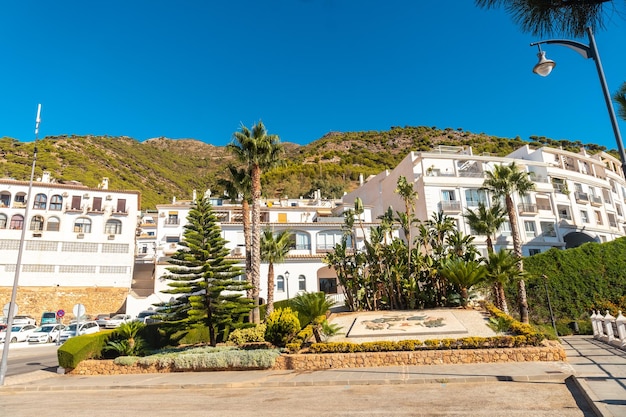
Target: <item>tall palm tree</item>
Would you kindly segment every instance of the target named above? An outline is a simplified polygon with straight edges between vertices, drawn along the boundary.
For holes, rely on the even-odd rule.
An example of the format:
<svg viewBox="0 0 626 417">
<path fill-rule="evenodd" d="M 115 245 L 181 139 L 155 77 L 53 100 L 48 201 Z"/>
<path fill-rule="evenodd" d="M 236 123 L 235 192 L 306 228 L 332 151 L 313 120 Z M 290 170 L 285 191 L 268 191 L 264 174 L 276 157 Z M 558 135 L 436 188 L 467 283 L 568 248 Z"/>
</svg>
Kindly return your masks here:
<svg viewBox="0 0 626 417">
<path fill-rule="evenodd" d="M 274 296 L 274 264 L 279 264 L 284 262 L 286 256 L 290 249 L 291 238 L 292 234 L 288 229 L 275 234 L 270 228 L 263 230 L 261 241 L 261 259 L 269 264 L 267 282 L 268 287 L 266 316 L 273 312 L 274 308 L 273 304 Z"/>
<path fill-rule="evenodd" d="M 518 269 L 523 272 L 522 255 L 522 246 L 517 217 L 517 212 L 514 204 L 512 195 L 516 192 L 521 195 L 524 195 L 535 189 L 535 185 L 528 177 L 527 173 L 519 169 L 515 162 L 512 162 L 508 165 L 495 165 L 493 171 L 487 171 L 485 180 L 483 184 L 483 188 L 491 193 L 494 202 L 501 198 L 505 198 L 505 205 L 510 224 L 513 243 L 513 251 L 518 260 Z M 529 323 L 528 306 L 524 279 L 518 280 L 518 297 L 520 316 L 520 320 L 524 323 Z"/>
<path fill-rule="evenodd" d="M 601 29 L 605 27 L 605 21 L 616 16 L 623 16 L 623 12 L 616 10 L 621 4 L 622 0 L 533 0 L 474 0 L 479 7 L 487 8 L 503 7 L 524 32 L 539 36 L 548 35 L 557 33 L 577 37 L 584 36 L 586 28 Z"/>
<path fill-rule="evenodd" d="M 613 99 L 618 103 L 619 107 L 618 111 L 619 115 L 622 119 L 626 120 L 626 82 L 624 83 L 623 83 L 619 90 L 614 94 Z"/>
<path fill-rule="evenodd" d="M 500 227 L 505 221 L 506 212 L 498 200 L 488 208 L 484 203 L 480 202 L 476 211 L 467 208 L 465 215 L 464 216 L 470 227 L 477 235 L 486 236 L 486 242 L 488 253 L 492 253 L 494 251 L 492 238 Z"/>
<path fill-rule="evenodd" d="M 404 215 L 400 217 L 407 240 L 408 251 L 407 264 L 409 277 L 411 274 L 411 264 L 412 240 L 411 229 L 413 222 L 413 216 L 415 209 L 415 201 L 418 197 L 418 193 L 413 189 L 413 183 L 409 183 L 405 176 L 400 176 L 397 181 L 397 187 L 395 191 L 403 200 L 405 207 Z"/>
<path fill-rule="evenodd" d="M 264 125 L 260 120 L 251 130 L 242 124 L 240 131 L 233 133 L 233 142 L 228 147 L 245 167 L 249 173 L 251 182 L 251 200 L 252 204 L 251 217 L 251 243 L 250 247 L 251 257 L 250 281 L 253 287 L 252 296 L 255 306 L 251 318 L 254 323 L 260 323 L 259 304 L 260 280 L 260 264 L 261 260 L 260 253 L 261 230 L 260 211 L 261 185 L 261 175 L 263 171 L 272 167 L 279 163 L 283 148 L 277 135 L 268 135 Z"/>
<path fill-rule="evenodd" d="M 251 279 L 251 239 L 250 212 L 251 190 L 251 180 L 249 173 L 246 169 L 240 169 L 230 164 L 227 168 L 231 179 L 219 179 L 218 184 L 225 188 L 225 192 L 229 195 L 232 201 L 237 201 L 241 197 L 242 217 L 242 221 L 244 237 L 245 251 L 245 272 L 247 281 Z M 247 298 L 253 298 L 252 295 L 253 288 L 251 287 L 247 292 Z"/>
</svg>

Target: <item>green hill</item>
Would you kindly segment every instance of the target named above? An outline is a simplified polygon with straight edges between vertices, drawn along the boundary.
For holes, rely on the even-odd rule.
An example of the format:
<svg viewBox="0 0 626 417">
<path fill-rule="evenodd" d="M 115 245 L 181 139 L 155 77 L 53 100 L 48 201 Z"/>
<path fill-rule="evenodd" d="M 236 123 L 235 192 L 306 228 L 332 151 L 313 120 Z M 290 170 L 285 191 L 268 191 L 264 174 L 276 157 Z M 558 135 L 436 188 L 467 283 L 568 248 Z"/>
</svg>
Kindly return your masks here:
<svg viewBox="0 0 626 417">
<path fill-rule="evenodd" d="M 210 189 L 219 194 L 218 180 L 225 175 L 225 167 L 234 160 L 225 147 L 219 147 L 191 139 L 177 140 L 158 138 L 140 142 L 128 137 L 92 136 L 49 136 L 37 142 L 37 160 L 35 176 L 40 177 L 43 170 L 48 170 L 57 181 L 78 181 L 89 187 L 96 187 L 103 177 L 108 177 L 110 189 L 142 191 L 142 209 L 152 209 L 156 204 L 169 203 L 174 196 L 180 199 L 190 198 L 193 189 L 200 191 Z M 475 154 L 487 153 L 503 156 L 522 145 L 559 147 L 576 152 L 584 145 L 580 142 L 558 141 L 541 137 L 532 137 L 527 141 L 517 138 L 510 139 L 468 132 L 458 129 L 438 129 L 434 127 L 393 127 L 387 131 L 347 132 L 332 132 L 305 146 L 285 142 L 284 162 L 281 166 L 265 174 L 263 178 L 263 194 L 268 197 L 287 196 L 291 197 L 308 196 L 315 190 L 320 189 L 324 197 L 338 197 L 358 186 L 359 175 L 368 176 L 392 168 L 411 151 L 427 151 L 439 145 L 472 146 Z M 34 142 L 23 143 L 11 138 L 0 138 L 0 173 L 1 177 L 29 180 L 33 154 Z M 585 144 L 590 153 L 606 150 L 601 146 Z"/>
</svg>

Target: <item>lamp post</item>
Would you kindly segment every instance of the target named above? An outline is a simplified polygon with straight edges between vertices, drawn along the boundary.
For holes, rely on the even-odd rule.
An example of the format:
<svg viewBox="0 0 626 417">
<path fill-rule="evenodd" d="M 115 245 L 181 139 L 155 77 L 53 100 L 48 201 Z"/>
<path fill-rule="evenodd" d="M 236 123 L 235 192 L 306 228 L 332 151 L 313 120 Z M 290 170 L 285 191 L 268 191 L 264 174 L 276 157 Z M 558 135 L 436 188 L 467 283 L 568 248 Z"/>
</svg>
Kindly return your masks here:
<svg viewBox="0 0 626 417">
<path fill-rule="evenodd" d="M 589 26 L 586 30 L 589 38 L 589 46 L 576 41 L 569 40 L 555 39 L 547 40 L 531 43 L 530 46 L 538 46 L 539 50 L 538 56 L 540 61 L 533 67 L 533 72 L 544 77 L 550 74 L 556 63 L 545 56 L 545 52 L 541 50 L 541 44 L 555 44 L 568 47 L 578 53 L 586 59 L 590 58 L 594 60 L 600 81 L 601 86 L 615 137 L 622 166 L 622 170 L 626 179 L 626 156 L 611 98 L 607 85 L 598 50 L 592 30 Z"/>
<path fill-rule="evenodd" d="M 285 276 L 286 294 L 287 299 L 289 299 L 289 278 L 290 274 L 289 271 L 285 271 L 284 276 Z"/>
</svg>

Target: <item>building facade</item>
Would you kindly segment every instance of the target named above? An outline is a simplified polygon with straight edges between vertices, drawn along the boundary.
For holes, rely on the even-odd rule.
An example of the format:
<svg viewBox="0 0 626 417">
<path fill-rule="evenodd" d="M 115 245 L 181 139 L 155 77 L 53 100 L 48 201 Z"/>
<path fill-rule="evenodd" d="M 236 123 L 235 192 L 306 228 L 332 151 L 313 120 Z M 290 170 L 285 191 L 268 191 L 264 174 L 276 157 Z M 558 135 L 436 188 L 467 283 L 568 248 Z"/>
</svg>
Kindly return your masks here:
<svg viewBox="0 0 626 417">
<path fill-rule="evenodd" d="M 440 211 L 455 220 L 459 230 L 468 235 L 474 235 L 463 215 L 468 210 L 475 210 L 481 202 L 488 206 L 492 204 L 491 196 L 482 189 L 486 172 L 492 170 L 495 165 L 515 162 L 535 184 L 535 190 L 524 196 L 512 195 L 517 208 L 517 218 L 523 243 L 523 255 L 528 256 L 543 252 L 553 247 L 563 249 L 577 246 L 586 242 L 606 242 L 625 235 L 625 219 L 626 185 L 619 160 L 605 153 L 590 156 L 584 150 L 578 153 L 549 148 L 532 149 L 527 146 L 518 149 L 506 157 L 496 157 L 488 155 L 474 155 L 469 147 L 442 147 L 430 152 L 411 152 L 392 170 L 388 170 L 370 178 L 355 191 L 343 197 L 344 204 L 352 204 L 357 197 L 372 207 L 372 217 L 380 216 L 390 206 L 396 210 L 404 208 L 404 203 L 395 191 L 398 178 L 404 175 L 418 193 L 415 210 L 417 218 L 425 220 Z M 511 229 L 508 220 L 498 232 L 494 243 L 496 250 L 503 248 L 512 249 Z M 486 237 L 476 236 L 475 242 L 482 253 L 486 255 Z"/>
<path fill-rule="evenodd" d="M 33 181 L 32 192 L 29 197 L 29 182 L 0 178 L 0 273 L 0 301 L 9 302 L 16 274 L 18 278 L 17 306 L 19 314 L 28 314 L 39 320 L 40 312 L 64 310 L 70 315 L 74 305 L 79 303 L 85 305 L 88 315 L 124 309 L 125 300 L 132 281 L 136 228 L 141 194 L 137 191 L 116 191 L 108 189 L 108 179 L 104 178 L 99 188 L 90 188 L 76 182 L 58 183 L 45 171 L 40 179 Z M 18 271 L 18 256 L 21 251 L 21 260 Z"/>
</svg>

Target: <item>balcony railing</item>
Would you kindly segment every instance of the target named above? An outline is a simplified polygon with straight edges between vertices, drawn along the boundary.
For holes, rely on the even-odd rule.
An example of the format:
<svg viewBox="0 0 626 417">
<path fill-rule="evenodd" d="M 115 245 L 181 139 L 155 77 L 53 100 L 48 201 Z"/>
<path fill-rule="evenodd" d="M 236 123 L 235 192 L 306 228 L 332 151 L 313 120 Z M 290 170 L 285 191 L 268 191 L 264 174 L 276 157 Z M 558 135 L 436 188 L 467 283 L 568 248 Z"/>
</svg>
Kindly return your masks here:
<svg viewBox="0 0 626 417">
<path fill-rule="evenodd" d="M 571 220 L 571 215 L 568 213 L 559 213 L 559 219 L 564 220 Z"/>
<path fill-rule="evenodd" d="M 590 200 L 591 204 L 595 206 L 599 206 L 603 204 L 602 198 L 599 196 L 592 196 L 594 195 L 590 196 Z"/>
<path fill-rule="evenodd" d="M 538 212 L 536 204 L 522 203 L 523 204 L 518 204 L 518 212 L 521 214 L 535 214 Z"/>
<path fill-rule="evenodd" d="M 443 201 L 439 204 L 441 204 L 441 209 L 444 213 L 449 212 L 460 212 L 461 210 L 461 205 L 460 201 Z"/>
<path fill-rule="evenodd" d="M 589 201 L 589 197 L 587 193 L 576 191 L 574 194 L 577 202 L 587 202 Z"/>
<path fill-rule="evenodd" d="M 167 226 L 176 226 L 180 224 L 180 220 L 176 218 L 167 218 L 169 219 L 165 219 L 165 223 L 163 223 Z"/>
</svg>

